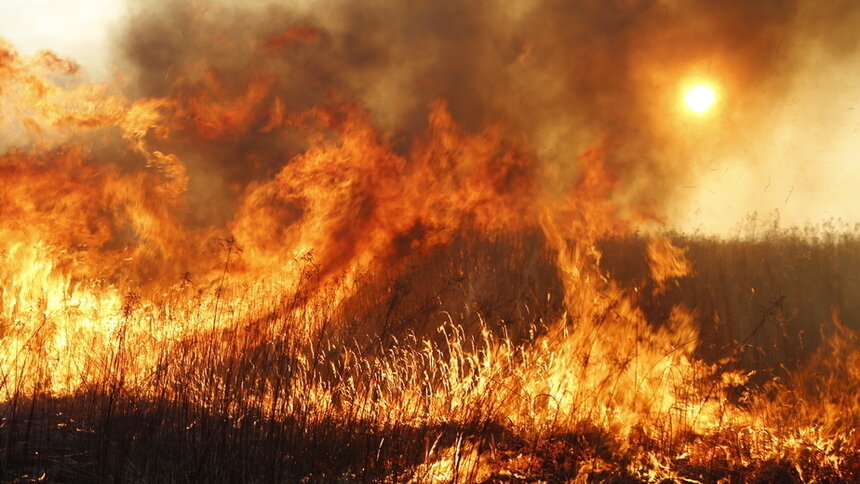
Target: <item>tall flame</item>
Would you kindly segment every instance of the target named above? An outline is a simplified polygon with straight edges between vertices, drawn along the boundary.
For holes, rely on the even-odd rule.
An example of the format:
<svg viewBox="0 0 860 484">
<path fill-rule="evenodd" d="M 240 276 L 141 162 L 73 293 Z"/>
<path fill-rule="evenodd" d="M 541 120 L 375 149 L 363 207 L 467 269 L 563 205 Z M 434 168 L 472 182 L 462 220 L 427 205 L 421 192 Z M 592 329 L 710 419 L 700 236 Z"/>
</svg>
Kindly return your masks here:
<svg viewBox="0 0 860 484">
<path fill-rule="evenodd" d="M 405 131 L 387 130 L 372 104 L 352 99 L 349 81 L 325 94 L 310 90 L 296 97 L 269 63 L 312 47 L 347 49 L 319 27 L 296 25 L 252 43 L 263 67 L 236 75 L 202 61 L 175 75 L 162 93 L 132 99 L 116 88 L 79 82 L 75 63 L 48 53 L 22 58 L 9 44 L 0 44 L 0 131 L 4 135 L 0 167 L 0 406 L 14 430 L 21 401 L 70 402 L 71 419 L 86 420 L 80 402 L 96 402 L 105 437 L 116 412 L 141 415 L 144 421 L 160 414 L 164 442 L 221 435 L 279 446 L 271 478 L 331 479 L 379 470 L 386 480 L 481 481 L 504 475 L 525 479 L 596 479 L 608 476 L 634 476 L 642 480 L 687 479 L 711 465 L 734 469 L 790 460 L 801 479 L 820 481 L 858 476 L 860 405 L 850 397 L 859 384 L 857 335 L 833 316 L 834 333 L 807 369 L 788 372 L 752 391 L 755 372 L 743 368 L 735 354 L 715 362 L 700 355 L 700 333 L 709 316 L 674 299 L 680 283 L 695 270 L 686 250 L 649 231 L 660 223 L 659 202 L 644 196 L 619 138 L 633 128 L 607 115 L 602 132 L 584 132 L 588 149 L 550 154 L 520 118 L 486 123 L 458 121 L 463 101 L 432 100 Z M 335 442 L 349 432 L 348 443 L 363 460 L 346 470 L 306 470 L 284 442 L 323 435 Z M 603 267 L 601 243 L 612 238 L 632 239 L 646 233 L 647 278 L 625 286 Z M 488 253 L 471 268 L 463 260 L 475 246 Z M 328 77 L 327 66 L 308 61 L 315 76 Z M 495 306 L 514 307 L 506 316 L 490 319 Z M 612 69 L 600 63 L 581 82 Z M 529 62 L 530 48 L 519 48 L 516 62 Z M 612 86 L 619 96 L 632 99 L 621 84 Z M 214 455 L 202 452 L 196 472 Z M 7 420 L 0 412 L 0 436 Z"/>
</svg>

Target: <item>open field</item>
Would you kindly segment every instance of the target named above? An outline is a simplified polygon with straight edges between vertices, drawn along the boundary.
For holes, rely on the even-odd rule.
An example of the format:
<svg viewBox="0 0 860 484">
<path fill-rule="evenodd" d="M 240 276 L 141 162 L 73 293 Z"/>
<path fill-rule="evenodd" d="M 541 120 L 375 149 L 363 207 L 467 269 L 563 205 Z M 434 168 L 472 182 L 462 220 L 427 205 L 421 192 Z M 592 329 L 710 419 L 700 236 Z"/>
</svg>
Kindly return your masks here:
<svg viewBox="0 0 860 484">
<path fill-rule="evenodd" d="M 65 0 L 43 0 L 0 5 L 0 32 L 23 36 L 22 50 L 0 37 L 0 482 L 180 484 L 185 483 L 860 483 L 860 175 L 858 135 L 860 1 L 639 0 L 250 0 L 108 0 L 70 7 Z M 81 52 L 84 64 L 41 46 L 40 34 L 67 53 L 85 31 L 104 39 L 103 51 Z M 84 66 L 109 57 L 111 65 L 88 73 Z M 734 237 L 730 225 L 747 216 Z"/>
<path fill-rule="evenodd" d="M 676 245 L 687 247 L 694 274 L 675 280 L 659 295 L 648 271 L 645 239 L 606 241 L 602 267 L 627 284 L 625 291 L 601 294 L 617 300 L 598 313 L 571 306 L 551 255 L 537 234 L 490 239 L 463 237 L 413 260 L 403 272 L 367 274 L 353 296 L 334 306 L 307 294 L 255 295 L 252 288 L 236 299 L 187 285 L 157 305 L 128 301 L 106 349 L 79 341 L 86 368 L 67 368 L 69 381 L 80 375 L 79 385 L 62 393 L 50 355 L 60 313 L 40 321 L 12 361 L 4 360 L 0 466 L 4 478 L 27 482 L 506 482 L 626 481 L 845 482 L 860 479 L 858 314 L 860 242 L 854 235 L 814 241 L 773 233 L 752 241 L 675 238 Z M 150 349 L 136 327 L 206 327 L 206 322 L 182 320 L 211 312 L 224 299 L 210 330 L 182 330 Z M 629 342 L 619 324 L 638 325 L 636 318 L 618 315 L 622 297 L 633 297 L 647 320 L 629 346 L 611 347 L 609 341 Z M 702 341 L 684 341 L 691 328 L 668 331 L 676 304 L 697 308 L 694 326 Z M 315 278 L 313 262 L 306 259 L 306 278 Z M 593 321 L 577 321 L 577 310 Z M 680 354 L 648 354 L 668 349 Z"/>
</svg>

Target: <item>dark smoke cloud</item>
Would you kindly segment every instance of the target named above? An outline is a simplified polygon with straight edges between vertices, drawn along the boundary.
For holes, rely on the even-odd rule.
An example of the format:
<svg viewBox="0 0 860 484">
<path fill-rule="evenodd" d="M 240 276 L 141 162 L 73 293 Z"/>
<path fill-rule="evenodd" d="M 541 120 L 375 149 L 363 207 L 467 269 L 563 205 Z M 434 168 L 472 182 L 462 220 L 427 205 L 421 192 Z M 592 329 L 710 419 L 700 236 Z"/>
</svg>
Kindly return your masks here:
<svg viewBox="0 0 860 484">
<path fill-rule="evenodd" d="M 542 0 L 533 2 L 450 0 L 412 0 L 316 1 L 293 9 L 285 2 L 248 6 L 191 0 L 175 2 L 138 2 L 121 43 L 121 53 L 134 74 L 133 90 L 139 96 L 185 96 L 202 86 L 215 90 L 214 98 L 237 98 L 256 82 L 269 86 L 263 98 L 248 103 L 252 128 L 224 132 L 219 138 L 169 146 L 189 165 L 192 197 L 202 200 L 201 220 L 229 219 L 230 203 L 251 180 L 268 178 L 304 146 L 300 138 L 260 132 L 277 98 L 288 113 L 357 99 L 372 113 L 375 121 L 403 149 L 425 128 L 429 104 L 436 99 L 445 99 L 454 119 L 471 131 L 502 121 L 513 139 L 525 141 L 547 165 L 545 184 L 547 194 L 562 193 L 577 177 L 576 155 L 603 139 L 609 149 L 608 160 L 628 190 L 620 198 L 657 211 L 671 196 L 681 172 L 689 170 L 667 123 L 678 97 L 677 83 L 692 72 L 714 74 L 733 94 L 724 123 L 745 123 L 757 120 L 757 107 L 777 98 L 791 86 L 793 69 L 811 41 L 824 46 L 836 56 L 856 50 L 859 3 L 854 1 L 736 0 Z"/>
</svg>

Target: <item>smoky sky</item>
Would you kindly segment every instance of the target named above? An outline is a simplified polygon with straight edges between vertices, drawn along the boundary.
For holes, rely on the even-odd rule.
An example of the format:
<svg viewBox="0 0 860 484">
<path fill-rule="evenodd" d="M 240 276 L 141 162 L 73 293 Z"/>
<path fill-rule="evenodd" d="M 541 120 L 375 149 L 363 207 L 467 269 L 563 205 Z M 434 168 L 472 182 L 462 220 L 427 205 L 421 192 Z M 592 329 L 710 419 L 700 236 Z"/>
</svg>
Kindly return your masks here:
<svg viewBox="0 0 860 484">
<path fill-rule="evenodd" d="M 429 107 L 434 100 L 444 99 L 454 119 L 468 130 L 476 131 L 501 122 L 512 140 L 523 143 L 551 168 L 542 183 L 548 194 L 564 191 L 579 175 L 576 156 L 600 140 L 608 147 L 608 161 L 629 191 L 622 198 L 658 210 L 675 188 L 678 173 L 686 171 L 684 152 L 672 149 L 675 140 L 660 127 L 676 97 L 676 84 L 695 70 L 717 76 L 733 93 L 732 105 L 726 107 L 734 122 L 759 119 L 754 109 L 763 99 L 776 100 L 792 85 L 794 68 L 813 43 L 835 56 L 855 52 L 860 3 L 852 1 L 730 0 L 687 1 L 665 0 L 540 0 L 532 2 L 449 0 L 414 0 L 316 1 L 291 9 L 287 2 L 256 3 L 251 6 L 192 0 L 173 2 L 136 2 L 127 27 L 121 34 L 117 53 L 133 79 L 128 88 L 133 96 L 188 98 L 203 88 L 212 100 L 235 99 L 248 110 L 248 126 L 202 140 L 191 129 L 167 146 L 188 164 L 192 198 L 203 201 L 197 215 L 205 221 L 229 218 L 229 203 L 249 182 L 269 177 L 304 147 L 302 137 L 266 132 L 267 114 L 278 101 L 288 113 L 298 113 L 313 107 L 356 101 L 370 111 L 377 126 L 402 150 L 426 127 Z M 255 82 L 267 86 L 260 96 L 243 100 Z M 197 113 L 184 113 L 193 122 Z"/>
</svg>

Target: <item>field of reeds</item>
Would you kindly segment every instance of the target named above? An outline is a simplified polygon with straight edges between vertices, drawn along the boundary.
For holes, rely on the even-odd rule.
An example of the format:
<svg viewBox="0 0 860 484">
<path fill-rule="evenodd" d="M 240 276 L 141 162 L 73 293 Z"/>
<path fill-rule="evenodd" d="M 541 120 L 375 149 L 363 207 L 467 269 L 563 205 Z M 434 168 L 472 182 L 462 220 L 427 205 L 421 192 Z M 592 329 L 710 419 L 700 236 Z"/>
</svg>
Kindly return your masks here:
<svg viewBox="0 0 860 484">
<path fill-rule="evenodd" d="M 411 259 L 405 268 L 317 284 L 318 272 L 312 254 L 296 262 L 302 273 L 298 287 L 277 289 L 231 278 L 228 247 L 219 284 L 199 288 L 189 276 L 161 294 L 126 294 L 120 301 L 79 301 L 71 285 L 61 302 L 11 309 L 0 323 L 0 340 L 7 344 L 0 376 L 0 479 L 12 482 L 260 483 L 293 482 L 848 482 L 860 480 L 860 238 L 855 234 L 772 230 L 733 239 L 672 236 L 672 245 L 685 249 L 693 272 L 688 276 L 659 280 L 648 267 L 649 239 L 634 237 L 600 242 L 600 285 L 577 286 L 555 268 L 557 257 L 538 233 L 493 238 L 469 233 Z M 109 330 L 89 334 L 93 321 L 111 320 Z"/>
<path fill-rule="evenodd" d="M 749 211 L 781 209 L 792 222 L 838 215 L 857 221 L 850 181 L 856 162 L 853 77 L 860 2 L 638 1 L 330 1 L 115 0 L 59 9 L 36 2 L 4 2 L 1 19 L 25 36 L 21 49 L 0 37 L 0 482 L 181 484 L 186 483 L 860 483 L 860 224 L 788 229 L 752 216 L 735 236 L 725 235 L 726 225 Z M 694 224 L 724 237 L 671 232 Z M 102 54 L 110 64 L 97 71 L 84 67 Z"/>
</svg>

